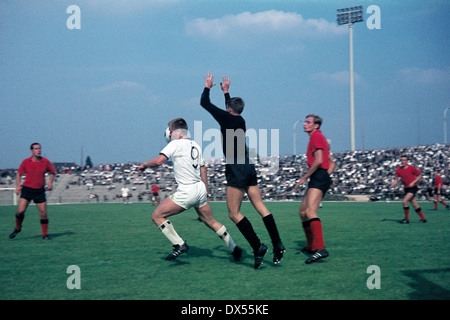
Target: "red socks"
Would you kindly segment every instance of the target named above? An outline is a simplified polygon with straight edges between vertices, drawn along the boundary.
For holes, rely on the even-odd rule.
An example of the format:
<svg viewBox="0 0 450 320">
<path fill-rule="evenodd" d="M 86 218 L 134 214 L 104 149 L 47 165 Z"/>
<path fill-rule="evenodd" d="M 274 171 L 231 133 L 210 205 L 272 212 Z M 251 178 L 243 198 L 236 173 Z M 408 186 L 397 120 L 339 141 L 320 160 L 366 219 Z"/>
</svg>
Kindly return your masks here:
<svg viewBox="0 0 450 320">
<path fill-rule="evenodd" d="M 405 218 L 404 219 L 409 221 L 409 207 L 403 207 L 404 211 Z"/>
<path fill-rule="evenodd" d="M 420 207 L 414 210 L 416 211 L 416 212 L 419 216 L 421 220 L 426 220 Z"/>
<path fill-rule="evenodd" d="M 42 219 L 40 220 L 42 232 L 42 236 L 44 236 L 48 235 L 48 219 Z"/>
<path fill-rule="evenodd" d="M 420 207 L 414 210 L 416 211 L 416 212 L 419 216 L 421 220 L 426 220 Z M 403 210 L 404 208 L 405 219 L 409 221 L 409 207 L 404 207 Z"/>
<path fill-rule="evenodd" d="M 307 244 L 306 245 L 306 249 L 310 251 L 312 251 L 313 234 L 312 233 L 310 225 L 310 221 L 309 220 L 302 223 L 304 232 L 305 234 Z"/>
<path fill-rule="evenodd" d="M 325 249 L 324 244 L 322 226 L 321 222 L 319 218 L 313 218 L 313 219 L 303 222 L 303 227 L 305 234 L 307 242 L 306 249 L 312 251 L 317 250 L 321 250 Z"/>
<path fill-rule="evenodd" d="M 15 221 L 16 225 L 15 229 L 16 231 L 20 231 L 22 226 L 22 223 L 24 219 L 25 214 L 21 214 L 17 215 L 16 213 Z M 49 220 L 47 219 L 40 219 L 41 226 L 42 232 L 42 236 L 44 236 L 48 235 L 48 224 Z"/>
<path fill-rule="evenodd" d="M 434 203 L 434 210 L 438 210 L 438 203 L 436 200 Z M 446 207 L 447 208 L 448 206 L 445 201 L 439 201 L 439 203 L 440 203 Z"/>
<path fill-rule="evenodd" d="M 15 220 L 16 224 L 15 230 L 20 231 L 21 229 L 22 223 L 24 219 L 24 214 L 22 213 L 23 214 L 16 215 L 16 216 Z"/>
</svg>

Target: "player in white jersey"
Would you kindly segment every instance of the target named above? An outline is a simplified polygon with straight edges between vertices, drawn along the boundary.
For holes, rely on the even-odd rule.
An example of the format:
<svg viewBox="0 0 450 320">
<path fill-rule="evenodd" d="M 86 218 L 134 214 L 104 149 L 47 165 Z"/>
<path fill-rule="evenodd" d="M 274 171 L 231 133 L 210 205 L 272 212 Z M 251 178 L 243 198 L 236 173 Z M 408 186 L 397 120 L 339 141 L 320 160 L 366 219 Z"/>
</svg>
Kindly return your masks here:
<svg viewBox="0 0 450 320">
<path fill-rule="evenodd" d="M 211 208 L 208 203 L 207 190 L 207 181 L 206 168 L 203 161 L 201 148 L 197 143 L 189 138 L 187 124 L 185 120 L 181 118 L 176 118 L 169 122 L 169 128 L 171 141 L 160 153 L 160 155 L 146 162 L 137 169 L 143 171 L 148 167 L 156 167 L 161 165 L 170 158 L 172 159 L 175 179 L 178 185 L 176 192 L 159 204 L 151 216 L 152 220 L 172 244 L 174 248 L 172 253 L 167 256 L 165 260 L 174 260 L 181 254 L 187 252 L 189 248 L 185 241 L 177 234 L 172 223 L 166 218 L 180 213 L 190 208 L 194 207 L 202 222 L 214 231 L 225 242 L 233 256 L 235 261 L 239 261 L 242 254 L 242 249 L 236 246 L 225 226 L 214 219 Z"/>
</svg>

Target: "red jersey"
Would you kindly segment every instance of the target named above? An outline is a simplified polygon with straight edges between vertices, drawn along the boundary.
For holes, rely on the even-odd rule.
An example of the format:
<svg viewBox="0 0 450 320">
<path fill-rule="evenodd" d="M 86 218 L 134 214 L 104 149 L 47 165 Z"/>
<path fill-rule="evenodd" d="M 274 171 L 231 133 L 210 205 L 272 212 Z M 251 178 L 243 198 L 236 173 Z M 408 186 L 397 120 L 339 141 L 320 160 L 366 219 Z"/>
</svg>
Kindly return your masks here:
<svg viewBox="0 0 450 320">
<path fill-rule="evenodd" d="M 21 175 L 26 175 L 25 181 L 24 181 L 23 185 L 30 188 L 39 189 L 45 187 L 45 174 L 48 172 L 53 173 L 57 172 L 49 160 L 43 157 L 42 156 L 40 161 L 33 161 L 31 157 L 22 161 L 22 162 L 17 172 Z"/>
<path fill-rule="evenodd" d="M 417 176 L 421 174 L 421 171 L 420 171 L 416 168 L 410 165 L 409 165 L 405 168 L 400 167 L 396 169 L 396 173 L 395 177 L 397 178 L 400 177 L 404 186 L 405 187 L 409 187 L 409 184 L 415 180 Z M 419 185 L 418 184 L 417 182 L 414 186 L 415 186 Z"/>
<path fill-rule="evenodd" d="M 158 193 L 160 189 L 160 187 L 155 185 L 154 187 L 153 185 L 151 189 L 152 193 Z"/>
<path fill-rule="evenodd" d="M 440 187 L 442 187 L 442 178 L 440 176 L 436 176 L 434 180 L 434 188 L 436 189 Z"/>
<path fill-rule="evenodd" d="M 313 163 L 315 158 L 314 156 L 314 152 L 319 149 L 323 149 L 323 161 L 320 168 L 325 169 L 329 169 L 329 145 L 325 137 L 320 130 L 316 130 L 310 135 L 310 139 L 307 148 L 307 162 L 309 167 L 311 167 Z"/>
</svg>

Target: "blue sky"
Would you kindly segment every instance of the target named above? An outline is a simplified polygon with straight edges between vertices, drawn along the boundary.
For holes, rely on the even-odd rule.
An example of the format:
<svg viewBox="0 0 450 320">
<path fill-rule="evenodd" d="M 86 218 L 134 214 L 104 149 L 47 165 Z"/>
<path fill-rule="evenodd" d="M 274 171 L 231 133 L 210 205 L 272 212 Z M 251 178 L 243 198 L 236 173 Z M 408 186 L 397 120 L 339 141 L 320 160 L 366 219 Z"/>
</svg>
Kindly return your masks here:
<svg viewBox="0 0 450 320">
<path fill-rule="evenodd" d="M 327 1 L 299 0 L 226 0 L 46 1 L 1 0 L 0 5 L 0 63 L 1 149 L 0 168 L 17 168 L 22 160 L 29 155 L 28 146 L 35 141 L 42 143 L 44 155 L 54 162 L 80 162 L 83 148 L 83 162 L 90 155 L 94 165 L 132 161 L 143 162 L 157 155 L 165 143 L 162 135 L 170 119 L 183 116 L 192 129 L 195 121 L 202 121 L 203 131 L 217 127 L 216 122 L 198 105 L 204 84 L 203 74 L 211 70 L 219 84 L 223 74 L 231 78 L 231 96 L 241 96 L 246 102 L 244 113 L 248 129 L 279 129 L 279 154 L 293 153 L 293 123 L 311 112 L 324 117 L 322 131 L 332 142 L 333 152 L 350 150 L 348 27 L 336 24 L 336 9 L 359 5 L 365 9 L 374 4 L 380 9 L 381 29 L 369 29 L 366 20 L 372 14 L 364 13 L 365 21 L 354 25 L 354 39 L 356 150 L 443 143 L 443 111 L 450 106 L 450 50 L 448 13 L 450 5 L 447 0 L 416 1 L 368 0 Z M 71 4 L 80 7 L 81 29 L 68 30 L 66 22 L 72 14 L 65 11 Z M 308 138 L 299 124 L 297 128 L 297 152 L 305 153 Z M 223 107 L 223 95 L 218 84 L 210 93 L 213 103 Z"/>
</svg>

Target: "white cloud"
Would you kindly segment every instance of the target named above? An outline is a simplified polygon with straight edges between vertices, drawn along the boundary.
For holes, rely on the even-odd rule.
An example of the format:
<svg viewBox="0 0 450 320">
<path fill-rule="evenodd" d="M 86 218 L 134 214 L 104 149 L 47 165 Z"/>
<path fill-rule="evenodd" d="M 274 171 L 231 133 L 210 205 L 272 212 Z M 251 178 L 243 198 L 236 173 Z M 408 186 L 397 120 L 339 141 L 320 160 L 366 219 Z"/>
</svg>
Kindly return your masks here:
<svg viewBox="0 0 450 320">
<path fill-rule="evenodd" d="M 341 84 L 348 85 L 350 80 L 350 72 L 348 71 L 340 71 L 333 73 L 321 72 L 313 74 L 310 78 L 313 80 L 321 81 L 330 82 L 337 84 Z M 356 73 L 354 73 L 354 79 L 355 83 L 358 83 L 361 79 L 360 75 Z"/>
<path fill-rule="evenodd" d="M 414 67 L 407 67 L 397 71 L 397 76 L 402 80 L 408 83 L 415 84 L 429 85 L 432 84 L 446 83 L 448 86 L 450 83 L 450 68 L 442 69 L 430 68 L 426 69 Z"/>
<path fill-rule="evenodd" d="M 324 19 L 304 19 L 301 14 L 293 12 L 289 12 L 271 10 L 254 13 L 245 12 L 234 15 L 226 15 L 221 18 L 212 19 L 200 18 L 187 22 L 185 28 L 188 35 L 193 36 L 206 36 L 221 39 L 225 37 L 236 37 L 237 35 L 272 34 L 286 33 L 302 37 L 314 37 L 332 35 L 339 35 L 346 34 L 346 29 L 338 27 L 335 22 L 329 22 Z"/>
</svg>

